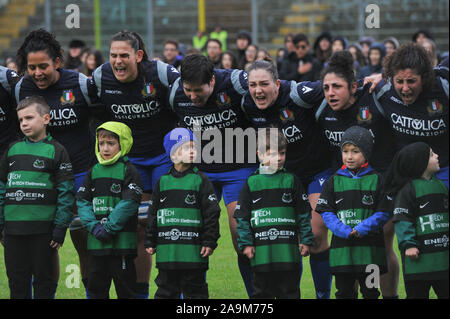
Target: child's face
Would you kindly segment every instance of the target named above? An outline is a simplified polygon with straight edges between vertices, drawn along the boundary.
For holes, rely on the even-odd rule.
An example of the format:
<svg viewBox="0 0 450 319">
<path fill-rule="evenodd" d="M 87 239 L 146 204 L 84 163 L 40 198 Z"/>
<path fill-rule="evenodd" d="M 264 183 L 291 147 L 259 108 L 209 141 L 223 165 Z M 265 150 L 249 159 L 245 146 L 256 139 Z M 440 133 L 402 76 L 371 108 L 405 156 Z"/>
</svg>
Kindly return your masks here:
<svg viewBox="0 0 450 319">
<path fill-rule="evenodd" d="M 20 128 L 24 135 L 31 141 L 36 142 L 42 139 L 46 136 L 46 127 L 50 121 L 50 114 L 40 115 L 37 110 L 35 105 L 31 105 L 27 107 L 18 111 L 18 117 L 20 125 Z"/>
<path fill-rule="evenodd" d="M 438 156 L 436 153 L 435 154 L 431 148 L 430 151 L 430 155 L 428 165 L 426 169 L 426 172 L 433 174 L 440 170 L 439 162 L 438 160 Z"/>
<path fill-rule="evenodd" d="M 172 156 L 172 159 L 175 164 L 181 163 L 188 164 L 192 164 L 195 160 L 197 153 L 195 146 L 195 143 L 192 141 L 188 141 L 190 142 L 186 142 L 179 147 L 178 148 L 174 153 Z"/>
<path fill-rule="evenodd" d="M 264 153 L 258 151 L 257 153 L 260 161 L 264 166 L 271 166 L 277 169 L 281 169 L 284 165 L 286 158 L 286 149 L 282 149 L 278 151 L 273 149 L 269 149 Z"/>
<path fill-rule="evenodd" d="M 108 160 L 113 158 L 120 150 L 120 146 L 119 142 L 116 138 L 108 136 L 100 135 L 98 137 L 98 144 L 100 155 L 101 155 L 103 159 Z"/>
<path fill-rule="evenodd" d="M 350 170 L 358 170 L 364 163 L 365 165 L 366 160 L 363 154 L 358 147 L 352 144 L 348 143 L 343 146 L 342 151 L 342 158 L 343 164 L 347 166 Z"/>
</svg>

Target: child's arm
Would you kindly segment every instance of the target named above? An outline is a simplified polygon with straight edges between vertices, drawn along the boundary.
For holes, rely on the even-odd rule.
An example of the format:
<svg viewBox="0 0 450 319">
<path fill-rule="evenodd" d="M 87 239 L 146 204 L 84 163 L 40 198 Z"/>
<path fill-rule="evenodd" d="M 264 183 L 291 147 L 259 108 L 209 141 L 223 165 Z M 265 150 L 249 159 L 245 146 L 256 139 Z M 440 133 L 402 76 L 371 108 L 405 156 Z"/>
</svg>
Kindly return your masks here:
<svg viewBox="0 0 450 319">
<path fill-rule="evenodd" d="M 352 232 L 352 236 L 357 237 L 363 237 L 367 235 L 372 232 L 382 229 L 384 225 L 392 216 L 393 198 L 387 194 L 383 193 L 383 183 L 381 175 L 379 175 L 375 201 L 376 205 L 375 209 L 376 211 L 373 215 L 363 220 L 357 225 L 354 228 Z"/>
<path fill-rule="evenodd" d="M 102 225 L 109 234 L 115 235 L 123 229 L 130 218 L 136 215 L 140 204 L 143 191 L 142 190 L 142 185 L 141 178 L 136 168 L 129 164 L 126 169 L 122 192 L 121 195 L 121 201 L 115 206 L 113 210 L 108 216 L 108 221 Z"/>
<path fill-rule="evenodd" d="M 398 240 L 400 250 L 405 252 L 410 248 L 418 248 L 419 244 L 416 239 L 416 231 L 414 214 L 415 192 L 412 183 L 407 183 L 395 196 L 394 204 L 393 219 L 395 232 Z"/>
<path fill-rule="evenodd" d="M 326 225 L 335 236 L 347 239 L 353 229 L 349 226 L 344 224 L 337 216 L 334 212 L 336 212 L 337 208 L 335 204 L 334 187 L 334 177 L 330 177 L 325 183 L 320 196 L 316 207 L 316 211 L 320 214 Z"/>
<path fill-rule="evenodd" d="M 72 212 L 74 201 L 74 179 L 71 162 L 68 154 L 65 148 L 57 144 L 55 146 L 56 151 L 59 152 L 56 164 L 57 164 L 55 176 L 55 182 L 57 193 L 57 205 L 54 223 L 55 227 L 53 231 L 53 236 L 51 246 L 55 248 L 63 244 L 66 232 L 73 218 L 73 212 Z"/>
<path fill-rule="evenodd" d="M 8 175 L 7 166 L 8 168 L 7 161 L 7 156 L 8 150 L 5 150 L 3 155 L 0 160 L 0 240 L 2 240 L 2 236 L 4 225 L 4 211 L 5 197 L 6 191 L 7 173 Z"/>
<path fill-rule="evenodd" d="M 297 213 L 297 221 L 299 229 L 300 239 L 300 247 L 302 252 L 307 256 L 309 250 L 309 246 L 314 246 L 314 235 L 312 231 L 311 222 L 311 207 L 308 200 L 308 196 L 303 187 L 296 177 L 295 179 L 294 191 L 297 197 L 295 210 Z"/>
<path fill-rule="evenodd" d="M 152 192 L 152 196 L 148 207 L 147 226 L 145 230 L 144 246 L 149 254 L 153 254 L 156 252 L 157 242 L 157 212 L 159 208 L 160 198 L 160 180 L 158 180 Z"/>
<path fill-rule="evenodd" d="M 220 236 L 219 223 L 220 211 L 220 207 L 215 194 L 213 186 L 209 179 L 205 175 L 201 175 L 202 179 L 202 183 L 199 191 L 199 195 L 201 202 L 201 211 L 203 220 L 202 239 L 202 247 L 205 248 L 206 247 L 211 248 L 211 253 L 217 246 L 217 241 Z M 206 250 L 202 249 L 202 257 L 204 254 Z"/>
<path fill-rule="evenodd" d="M 250 191 L 247 183 L 246 182 L 240 193 L 239 197 L 234 214 L 234 217 L 237 221 L 237 227 L 238 239 L 237 237 L 238 248 L 243 252 L 246 246 L 254 246 L 254 234 L 251 225 L 250 221 L 251 217 L 251 202 Z"/>
</svg>

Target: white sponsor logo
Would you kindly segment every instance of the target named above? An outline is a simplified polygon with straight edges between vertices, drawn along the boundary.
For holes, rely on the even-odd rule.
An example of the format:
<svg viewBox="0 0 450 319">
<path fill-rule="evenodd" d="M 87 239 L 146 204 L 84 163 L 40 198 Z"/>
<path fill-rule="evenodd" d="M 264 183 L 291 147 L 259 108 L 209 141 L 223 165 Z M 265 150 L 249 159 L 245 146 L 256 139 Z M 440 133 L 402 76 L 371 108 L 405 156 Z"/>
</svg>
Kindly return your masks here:
<svg viewBox="0 0 450 319">
<path fill-rule="evenodd" d="M 16 201 L 29 200 L 41 199 L 45 198 L 44 194 L 38 193 L 29 192 L 25 192 L 21 190 L 17 190 L 16 192 L 6 193 L 6 197 L 13 199 L 14 197 L 15 201 Z"/>
<path fill-rule="evenodd" d="M 336 205 L 337 204 L 343 200 L 345 199 L 343 198 L 340 199 L 335 201 Z"/>
<path fill-rule="evenodd" d="M 295 231 L 282 230 L 278 230 L 275 228 L 268 229 L 270 230 L 255 233 L 255 238 L 262 240 L 268 240 L 266 239 L 272 240 L 270 241 L 277 240 L 278 238 L 282 239 L 285 239 L 295 235 Z"/>
<path fill-rule="evenodd" d="M 440 238 L 438 238 L 428 239 L 424 240 L 424 244 L 427 245 L 432 245 L 436 247 L 447 247 L 448 245 L 449 240 L 448 236 L 444 235 Z"/>
<path fill-rule="evenodd" d="M 260 198 L 256 199 L 251 201 L 254 203 L 255 203 L 259 201 L 260 200 L 262 199 Z"/>
<path fill-rule="evenodd" d="M 178 229 L 175 229 L 175 228 L 171 230 L 166 232 L 159 232 L 158 235 L 159 237 L 163 237 L 167 240 L 169 239 L 173 241 L 178 241 L 176 240 L 183 239 L 190 240 L 193 238 L 197 238 L 199 237 L 199 233 L 195 232 L 191 232 L 181 231 Z"/>
<path fill-rule="evenodd" d="M 237 115 L 233 110 L 229 109 L 222 112 L 214 113 L 201 116 L 195 116 L 193 117 L 189 116 L 185 116 L 184 119 L 185 124 L 190 127 L 197 126 L 210 126 L 214 125 L 221 124 L 225 126 L 229 126 L 237 121 Z M 206 127 L 202 129 L 207 129 Z"/>
<path fill-rule="evenodd" d="M 160 201 L 161 203 L 165 201 L 167 197 L 163 197 L 165 198 L 161 198 Z"/>
</svg>

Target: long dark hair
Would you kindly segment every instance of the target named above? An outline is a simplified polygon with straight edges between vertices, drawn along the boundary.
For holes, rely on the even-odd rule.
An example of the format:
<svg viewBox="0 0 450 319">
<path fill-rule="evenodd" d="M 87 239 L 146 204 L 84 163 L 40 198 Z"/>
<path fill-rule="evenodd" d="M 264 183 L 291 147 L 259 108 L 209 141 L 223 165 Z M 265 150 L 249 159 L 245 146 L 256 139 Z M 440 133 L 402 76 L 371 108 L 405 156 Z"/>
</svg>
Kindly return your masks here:
<svg viewBox="0 0 450 319">
<path fill-rule="evenodd" d="M 393 79 L 398 71 L 408 69 L 415 70 L 421 77 L 423 91 L 428 91 L 433 87 L 435 75 L 432 63 L 426 50 L 420 45 L 413 43 L 408 43 L 401 46 L 383 60 L 384 77 Z"/>
<path fill-rule="evenodd" d="M 16 59 L 18 70 L 18 74 L 23 75 L 27 69 L 27 63 L 28 54 L 33 52 L 44 51 L 47 53 L 50 58 L 55 62 L 58 57 L 62 63 L 64 60 L 63 55 L 63 51 L 59 42 L 56 40 L 54 35 L 45 30 L 41 28 L 42 29 L 35 30 L 29 33 L 20 47 L 17 52 Z"/>
</svg>

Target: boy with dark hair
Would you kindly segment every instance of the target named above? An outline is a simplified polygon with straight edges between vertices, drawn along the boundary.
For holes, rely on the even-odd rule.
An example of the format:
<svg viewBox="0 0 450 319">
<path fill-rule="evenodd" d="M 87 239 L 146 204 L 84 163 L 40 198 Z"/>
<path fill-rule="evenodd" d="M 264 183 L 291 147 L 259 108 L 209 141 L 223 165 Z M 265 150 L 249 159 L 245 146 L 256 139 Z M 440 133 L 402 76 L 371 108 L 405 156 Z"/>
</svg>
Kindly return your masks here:
<svg viewBox="0 0 450 319">
<path fill-rule="evenodd" d="M 316 210 L 321 216 L 327 226 L 333 233 L 329 258 L 331 273 L 335 275 L 336 299 L 352 298 L 357 300 L 358 294 L 356 283 L 358 280 L 364 299 L 377 299 L 380 294 L 376 284 L 368 285 L 366 277 L 372 273 L 366 269 L 368 265 L 377 265 L 380 274 L 387 272 L 387 264 L 383 233 L 383 226 L 390 217 L 389 213 L 380 211 L 379 206 L 384 201 L 382 197 L 380 175 L 374 171 L 368 162 L 373 146 L 373 137 L 367 129 L 357 126 L 352 126 L 346 130 L 342 136 L 341 142 L 342 160 L 344 164 L 335 174 L 326 181 L 317 204 Z"/>
<path fill-rule="evenodd" d="M 234 217 L 237 219 L 238 242 L 239 248 L 251 261 L 253 276 L 254 293 L 251 298 L 285 298 L 296 299 L 300 297 L 301 256 L 309 256 L 309 246 L 313 246 L 313 235 L 310 222 L 311 218 L 311 209 L 308 203 L 308 198 L 298 178 L 283 168 L 286 156 L 287 141 L 282 133 L 276 129 L 262 129 L 259 133 L 258 149 L 257 153 L 261 164 L 259 170 L 249 177 L 240 194 Z"/>
<path fill-rule="evenodd" d="M 21 130 L 25 136 L 22 140 L 14 141 L 5 152 L 0 162 L 0 238 L 4 228 L 5 263 L 9 282 L 11 298 L 30 299 L 31 295 L 30 284 L 33 276 L 34 299 L 48 299 L 53 298 L 57 285 L 53 277 L 53 261 L 58 249 L 62 246 L 67 229 L 73 217 L 71 210 L 74 200 L 73 196 L 74 180 L 71 164 L 67 153 L 63 146 L 46 133 L 46 128 L 50 121 L 50 108 L 43 98 L 39 96 L 33 96 L 21 101 L 17 108 L 17 112 Z"/>
<path fill-rule="evenodd" d="M 136 270 L 134 260 L 137 254 L 137 214 L 143 191 L 141 179 L 137 170 L 126 156 L 132 147 L 133 141 L 131 130 L 127 125 L 117 122 L 106 122 L 97 128 L 95 153 L 99 162 L 89 170 L 76 196 L 79 215 L 83 225 L 89 231 L 87 249 L 91 256 L 90 268 L 88 278 L 88 289 L 93 299 L 108 299 L 111 281 L 114 281 L 116 291 L 119 299 L 126 299 L 135 298 Z"/>
<path fill-rule="evenodd" d="M 155 281 L 158 287 L 154 299 L 178 299 L 182 293 L 185 299 L 204 299 L 209 297 L 206 279 L 206 272 L 209 267 L 208 258 L 217 246 L 217 241 L 219 237 L 219 224 L 220 208 L 211 183 L 206 175 L 202 173 L 193 165 L 196 154 L 195 140 L 192 132 L 184 128 L 176 128 L 167 134 L 164 139 L 164 146 L 168 155 L 174 164 L 170 171 L 159 179 L 153 191 L 151 203 L 148 212 L 148 223 L 144 245 L 148 254 L 153 254 L 157 251 L 156 267 L 160 270 Z"/>
</svg>

